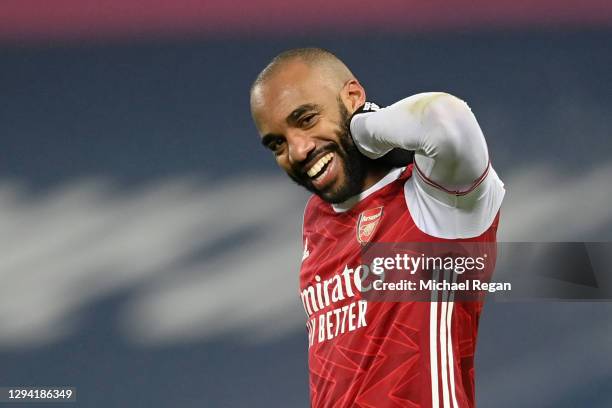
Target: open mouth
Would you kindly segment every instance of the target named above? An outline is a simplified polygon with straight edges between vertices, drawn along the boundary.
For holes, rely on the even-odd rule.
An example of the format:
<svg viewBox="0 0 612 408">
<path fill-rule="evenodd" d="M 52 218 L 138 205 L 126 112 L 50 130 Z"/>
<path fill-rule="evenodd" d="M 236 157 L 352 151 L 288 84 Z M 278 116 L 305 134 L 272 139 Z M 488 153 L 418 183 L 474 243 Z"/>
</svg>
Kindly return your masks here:
<svg viewBox="0 0 612 408">
<path fill-rule="evenodd" d="M 313 187 L 319 191 L 323 191 L 330 187 L 334 183 L 338 176 L 338 161 L 335 152 L 330 152 L 320 158 L 308 169 L 306 173 Z"/>
<path fill-rule="evenodd" d="M 314 163 L 306 173 L 313 180 L 320 178 L 326 171 L 334 157 L 334 153 L 331 152 L 321 157 L 315 164 Z"/>
</svg>

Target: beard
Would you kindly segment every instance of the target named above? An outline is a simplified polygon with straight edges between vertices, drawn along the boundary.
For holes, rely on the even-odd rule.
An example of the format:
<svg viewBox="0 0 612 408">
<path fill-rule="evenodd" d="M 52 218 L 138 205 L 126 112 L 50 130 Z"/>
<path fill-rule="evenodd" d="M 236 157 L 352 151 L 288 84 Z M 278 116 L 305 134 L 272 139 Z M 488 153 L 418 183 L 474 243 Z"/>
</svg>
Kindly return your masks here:
<svg viewBox="0 0 612 408">
<path fill-rule="evenodd" d="M 347 110 L 342 101 L 338 99 L 339 110 L 340 114 L 340 128 L 336 133 L 339 143 L 331 142 L 326 146 L 316 149 L 310 153 L 305 162 L 307 162 L 313 157 L 332 152 L 336 155 L 334 160 L 341 160 L 343 165 L 341 166 L 344 174 L 344 182 L 340 185 L 324 191 L 317 190 L 313 185 L 310 178 L 305 173 L 302 168 L 293 168 L 292 174 L 288 173 L 290 178 L 295 182 L 320 197 L 325 201 L 331 203 L 340 203 L 345 201 L 351 197 L 360 193 L 363 189 L 370 164 L 372 160 L 361 154 L 354 143 L 350 133 L 350 125 L 351 115 Z"/>
</svg>

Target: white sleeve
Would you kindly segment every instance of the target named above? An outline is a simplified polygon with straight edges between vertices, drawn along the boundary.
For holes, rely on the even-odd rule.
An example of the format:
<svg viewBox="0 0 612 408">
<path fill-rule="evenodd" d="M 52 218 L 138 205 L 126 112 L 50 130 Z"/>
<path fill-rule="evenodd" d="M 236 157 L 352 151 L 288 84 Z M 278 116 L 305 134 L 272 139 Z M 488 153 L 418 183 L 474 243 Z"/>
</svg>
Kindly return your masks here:
<svg viewBox="0 0 612 408">
<path fill-rule="evenodd" d="M 423 93 L 409 97 L 379 111 L 357 115 L 352 120 L 350 126 L 356 145 L 363 154 L 371 158 L 379 158 L 395 147 L 415 151 L 415 176 L 408 180 L 405 190 L 408 207 L 418 227 L 428 234 L 443 238 L 465 238 L 478 236 L 490 226 L 501 205 L 505 191 L 502 182 L 489 164 L 489 157 L 485 138 L 475 117 L 465 102 L 447 93 Z"/>
</svg>

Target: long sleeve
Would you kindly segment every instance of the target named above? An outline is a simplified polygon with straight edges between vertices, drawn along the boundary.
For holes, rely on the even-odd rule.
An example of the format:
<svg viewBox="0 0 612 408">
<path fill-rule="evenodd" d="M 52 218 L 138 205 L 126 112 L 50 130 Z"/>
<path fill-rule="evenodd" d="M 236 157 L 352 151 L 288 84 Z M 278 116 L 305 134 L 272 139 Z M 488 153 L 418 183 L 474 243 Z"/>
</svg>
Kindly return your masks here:
<svg viewBox="0 0 612 408">
<path fill-rule="evenodd" d="M 378 111 L 356 115 L 351 123 L 351 132 L 360 151 L 370 158 L 379 158 L 395 147 L 415 151 L 415 163 L 422 177 L 448 191 L 463 192 L 470 190 L 479 180 L 488 169 L 489 159 L 485 138 L 475 117 L 465 102 L 451 95 L 444 93 L 422 93 L 411 96 Z"/>
<path fill-rule="evenodd" d="M 369 158 L 379 158 L 395 147 L 414 151 L 415 176 L 409 178 L 404 189 L 407 206 L 418 228 L 432 236 L 450 239 L 476 237 L 488 229 L 499 212 L 505 193 L 504 185 L 491 166 L 484 136 L 476 119 L 465 102 L 446 93 L 423 93 L 409 97 L 378 111 L 355 115 L 350 124 L 351 133 L 359 150 Z"/>
</svg>

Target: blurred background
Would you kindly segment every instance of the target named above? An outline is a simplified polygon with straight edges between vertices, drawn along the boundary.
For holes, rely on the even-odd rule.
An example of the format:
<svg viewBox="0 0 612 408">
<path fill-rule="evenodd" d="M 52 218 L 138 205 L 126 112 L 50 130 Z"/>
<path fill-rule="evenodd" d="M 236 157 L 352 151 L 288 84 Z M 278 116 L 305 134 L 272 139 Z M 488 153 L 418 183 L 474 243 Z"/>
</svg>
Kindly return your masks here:
<svg viewBox="0 0 612 408">
<path fill-rule="evenodd" d="M 295 2 L 268 0 L 249 2 L 104 0 L 93 2 L 74 0 L 3 0 L 0 4 L 0 385 L 77 386 L 78 407 L 308 407 L 306 323 L 297 292 L 301 244 L 301 217 L 307 194 L 291 183 L 260 144 L 249 114 L 248 88 L 260 69 L 277 53 L 297 46 L 322 46 L 340 55 L 363 83 L 370 98 L 386 105 L 418 91 L 447 91 L 468 101 L 486 134 L 493 162 L 506 187 L 499 241 L 609 241 L 612 236 L 612 118 L 612 3 L 599 0 L 402 1 L 390 0 L 357 4 L 350 0 Z M 489 302 L 482 317 L 477 356 L 477 398 L 480 407 L 612 407 L 612 305 L 608 302 Z"/>
</svg>

